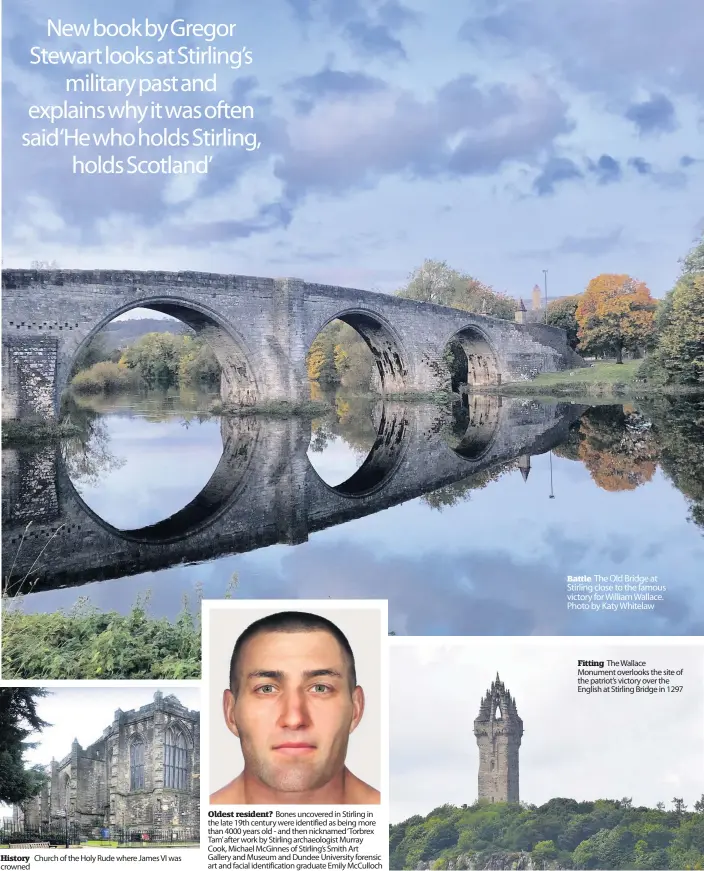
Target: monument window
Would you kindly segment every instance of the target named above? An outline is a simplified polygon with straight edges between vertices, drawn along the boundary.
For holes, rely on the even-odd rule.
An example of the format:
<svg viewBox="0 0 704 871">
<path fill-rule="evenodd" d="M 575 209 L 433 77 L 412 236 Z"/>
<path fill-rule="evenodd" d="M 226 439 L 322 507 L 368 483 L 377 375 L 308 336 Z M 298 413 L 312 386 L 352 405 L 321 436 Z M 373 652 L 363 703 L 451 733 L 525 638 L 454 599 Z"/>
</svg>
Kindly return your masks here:
<svg viewBox="0 0 704 871">
<path fill-rule="evenodd" d="M 165 743 L 164 770 L 164 787 L 182 790 L 187 789 L 188 761 L 188 753 L 186 739 L 181 730 L 172 728 L 167 731 Z"/>
<path fill-rule="evenodd" d="M 132 743 L 130 747 L 130 789 L 133 790 L 144 788 L 144 743 L 141 738 L 137 738 Z"/>
</svg>

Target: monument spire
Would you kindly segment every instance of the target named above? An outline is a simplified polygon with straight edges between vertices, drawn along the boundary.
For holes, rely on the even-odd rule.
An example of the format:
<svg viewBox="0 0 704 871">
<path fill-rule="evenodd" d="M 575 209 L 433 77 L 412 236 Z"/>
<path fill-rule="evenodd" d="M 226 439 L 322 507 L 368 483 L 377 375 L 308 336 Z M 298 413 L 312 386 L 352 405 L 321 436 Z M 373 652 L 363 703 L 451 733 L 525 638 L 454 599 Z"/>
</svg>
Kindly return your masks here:
<svg viewBox="0 0 704 871">
<path fill-rule="evenodd" d="M 518 715 L 515 701 L 501 680 L 497 670 L 496 678 L 480 703 L 479 713 L 474 722 L 474 732 L 479 749 L 478 799 L 494 802 L 519 803 L 519 749 L 523 732 L 523 721 Z"/>
</svg>

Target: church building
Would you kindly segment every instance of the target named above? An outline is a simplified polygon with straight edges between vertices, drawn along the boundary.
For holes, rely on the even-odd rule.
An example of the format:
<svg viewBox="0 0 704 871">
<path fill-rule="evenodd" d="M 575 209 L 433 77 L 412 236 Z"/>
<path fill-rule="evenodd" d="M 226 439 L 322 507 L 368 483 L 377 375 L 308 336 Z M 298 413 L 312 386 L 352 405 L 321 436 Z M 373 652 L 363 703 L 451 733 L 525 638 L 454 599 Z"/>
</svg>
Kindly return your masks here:
<svg viewBox="0 0 704 871">
<path fill-rule="evenodd" d="M 165 696 L 157 690 L 153 702 L 136 710 L 115 712 L 113 721 L 98 740 L 84 748 L 74 739 L 69 753 L 60 761 L 54 760 L 45 768 L 48 779 L 41 793 L 21 807 L 14 807 L 14 822 L 30 827 L 43 827 L 66 822 L 78 825 L 83 833 L 93 829 L 119 828 L 134 832 L 155 828 L 172 832 L 175 838 L 184 837 L 186 829 L 197 829 L 199 825 L 200 767 L 200 713 L 185 708 L 173 694 Z"/>
</svg>

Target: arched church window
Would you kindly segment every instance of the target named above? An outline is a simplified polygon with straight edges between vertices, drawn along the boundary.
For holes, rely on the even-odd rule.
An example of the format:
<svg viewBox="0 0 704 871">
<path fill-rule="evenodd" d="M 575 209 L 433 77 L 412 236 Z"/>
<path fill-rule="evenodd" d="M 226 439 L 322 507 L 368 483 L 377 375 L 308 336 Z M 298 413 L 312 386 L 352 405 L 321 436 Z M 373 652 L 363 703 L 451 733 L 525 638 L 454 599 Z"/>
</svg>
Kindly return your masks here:
<svg viewBox="0 0 704 871">
<path fill-rule="evenodd" d="M 132 741 L 130 748 L 130 789 L 133 790 L 144 788 L 145 783 L 144 748 L 144 742 L 139 736 Z"/>
<path fill-rule="evenodd" d="M 182 790 L 187 789 L 188 769 L 188 752 L 186 738 L 182 731 L 177 728 L 172 728 L 167 731 L 165 739 L 164 774 L 164 787 Z"/>
<path fill-rule="evenodd" d="M 70 794 L 71 784 L 69 775 L 65 775 L 64 780 L 63 806 L 68 812 L 70 805 Z"/>
</svg>

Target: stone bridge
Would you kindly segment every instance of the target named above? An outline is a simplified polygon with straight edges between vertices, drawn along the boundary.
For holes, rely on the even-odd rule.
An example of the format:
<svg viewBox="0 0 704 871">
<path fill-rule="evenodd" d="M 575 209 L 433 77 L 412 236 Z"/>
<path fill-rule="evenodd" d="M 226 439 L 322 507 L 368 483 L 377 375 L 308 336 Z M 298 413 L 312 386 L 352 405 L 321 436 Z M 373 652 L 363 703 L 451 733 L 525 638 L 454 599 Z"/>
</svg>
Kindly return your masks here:
<svg viewBox="0 0 704 871">
<path fill-rule="evenodd" d="M 318 475 L 306 455 L 311 439 L 311 423 L 294 417 L 280 419 L 251 415 L 222 419 L 223 452 L 218 466 L 204 489 L 191 503 L 164 521 L 139 529 L 119 530 L 106 523 L 85 504 L 71 481 L 57 446 L 37 450 L 10 449 L 3 451 L 3 496 L 2 552 L 7 595 L 128 576 L 181 563 L 198 563 L 279 543 L 300 544 L 316 531 L 383 510 L 466 479 L 520 458 L 521 471 L 526 475 L 531 455 L 545 452 L 565 440 L 570 425 L 585 411 L 583 407 L 563 403 L 550 405 L 489 394 L 474 394 L 453 418 L 436 406 L 379 402 L 375 414 L 377 439 L 363 465 L 340 486 L 328 486 Z"/>
<path fill-rule="evenodd" d="M 221 396 L 232 405 L 252 405 L 274 401 L 300 403 L 310 399 L 305 357 L 318 332 L 336 318 L 350 325 L 364 338 L 376 362 L 375 387 L 381 394 L 395 394 L 431 391 L 450 386 L 450 373 L 444 358 L 449 343 L 464 352 L 467 383 L 471 386 L 505 383 L 581 364 L 581 359 L 567 346 L 565 331 L 539 324 L 521 324 L 373 292 L 309 283 L 292 278 L 278 279 L 196 273 L 102 271 L 4 270 L 2 318 L 3 380 L 3 417 L 18 419 L 57 417 L 61 395 L 69 380 L 77 354 L 112 319 L 139 306 L 176 317 L 202 335 L 211 346 L 221 365 Z"/>
</svg>

